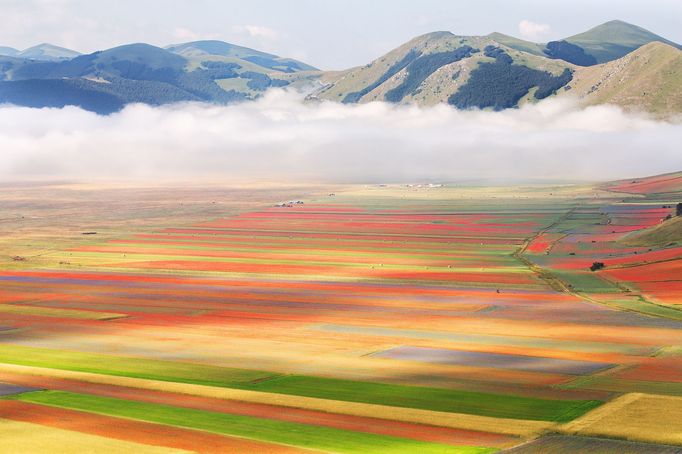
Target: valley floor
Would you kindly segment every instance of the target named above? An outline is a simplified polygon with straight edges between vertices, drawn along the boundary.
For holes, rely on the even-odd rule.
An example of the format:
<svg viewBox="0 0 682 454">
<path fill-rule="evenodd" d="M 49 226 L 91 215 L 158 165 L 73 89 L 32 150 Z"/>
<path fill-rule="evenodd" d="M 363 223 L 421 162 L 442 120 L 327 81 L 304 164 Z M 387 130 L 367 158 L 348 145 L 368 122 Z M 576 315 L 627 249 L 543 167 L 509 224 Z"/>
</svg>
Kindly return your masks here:
<svg viewBox="0 0 682 454">
<path fill-rule="evenodd" d="M 682 175 L 590 186 L 471 187 L 383 185 L 379 186 L 125 187 L 70 184 L 4 185 L 0 194 L 0 438 L 0 452 L 82 452 L 87 449 L 111 452 L 421 452 L 485 453 L 506 450 L 516 453 L 565 452 L 597 447 L 602 452 L 682 452 L 682 241 L 670 236 L 665 219 L 682 199 Z"/>
</svg>

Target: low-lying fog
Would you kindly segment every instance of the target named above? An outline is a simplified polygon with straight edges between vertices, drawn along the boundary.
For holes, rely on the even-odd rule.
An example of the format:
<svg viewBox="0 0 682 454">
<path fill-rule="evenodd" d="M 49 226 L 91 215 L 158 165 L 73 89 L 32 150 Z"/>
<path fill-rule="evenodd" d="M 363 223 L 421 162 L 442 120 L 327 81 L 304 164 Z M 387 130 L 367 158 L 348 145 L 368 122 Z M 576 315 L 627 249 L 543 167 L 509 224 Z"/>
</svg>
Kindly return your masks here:
<svg viewBox="0 0 682 454">
<path fill-rule="evenodd" d="M 133 105 L 111 116 L 99 116 L 71 106 L 63 109 L 35 109 L 10 106 L 0 106 L 0 178 L 6 181 L 28 179 L 174 179 L 190 181 L 200 178 L 221 179 L 267 179 L 347 182 L 395 182 L 425 180 L 499 179 L 504 180 L 556 179 L 561 180 L 600 180 L 640 176 L 682 170 L 682 122 L 659 122 L 642 115 L 627 114 L 612 105 L 580 109 L 565 100 L 548 100 L 536 105 L 500 112 L 459 111 L 444 105 L 426 108 L 375 103 L 363 105 L 343 105 L 335 103 L 305 103 L 299 95 L 276 89 L 257 101 L 228 106 L 185 104 L 160 107 Z"/>
</svg>

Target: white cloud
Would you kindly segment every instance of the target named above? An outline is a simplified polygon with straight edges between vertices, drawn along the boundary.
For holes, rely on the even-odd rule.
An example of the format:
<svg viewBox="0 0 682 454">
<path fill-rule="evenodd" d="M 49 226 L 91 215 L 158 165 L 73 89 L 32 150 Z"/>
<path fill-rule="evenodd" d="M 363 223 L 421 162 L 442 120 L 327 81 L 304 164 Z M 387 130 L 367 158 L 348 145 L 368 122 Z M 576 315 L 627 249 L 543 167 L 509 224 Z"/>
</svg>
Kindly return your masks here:
<svg viewBox="0 0 682 454">
<path fill-rule="evenodd" d="M 251 37 L 256 38 L 272 39 L 276 39 L 279 35 L 275 30 L 268 27 L 257 25 L 245 25 L 243 28 Z"/>
<path fill-rule="evenodd" d="M 335 181 L 413 181 L 428 178 L 447 180 L 479 178 L 522 179 L 544 178 L 605 180 L 682 170 L 679 144 L 682 140 L 682 124 L 659 122 L 637 115 L 626 114 L 614 106 L 597 106 L 580 110 L 567 101 L 554 99 L 504 112 L 458 111 L 445 105 L 426 108 L 375 103 L 349 106 L 331 102 L 303 103 L 298 95 L 275 89 L 257 101 L 228 106 L 182 104 L 163 107 L 133 105 L 112 116 L 99 116 L 73 107 L 62 109 L 32 109 L 8 106 L 0 107 L 0 179 L 48 178 L 170 178 L 191 180 L 197 177 Z"/>
<path fill-rule="evenodd" d="M 283 40 L 288 36 L 268 27 L 260 25 L 238 25 L 230 28 L 231 35 L 227 38 L 232 42 L 266 52 L 278 53 Z"/>
<path fill-rule="evenodd" d="M 532 41 L 536 41 L 540 40 L 550 32 L 551 28 L 548 24 L 543 24 L 524 19 L 519 23 L 518 27 L 520 35 L 524 38 Z"/>
<path fill-rule="evenodd" d="M 181 27 L 176 27 L 173 31 L 173 37 L 180 41 L 190 41 L 209 40 L 213 40 L 220 39 L 220 34 L 216 33 L 200 33 L 187 28 Z"/>
</svg>

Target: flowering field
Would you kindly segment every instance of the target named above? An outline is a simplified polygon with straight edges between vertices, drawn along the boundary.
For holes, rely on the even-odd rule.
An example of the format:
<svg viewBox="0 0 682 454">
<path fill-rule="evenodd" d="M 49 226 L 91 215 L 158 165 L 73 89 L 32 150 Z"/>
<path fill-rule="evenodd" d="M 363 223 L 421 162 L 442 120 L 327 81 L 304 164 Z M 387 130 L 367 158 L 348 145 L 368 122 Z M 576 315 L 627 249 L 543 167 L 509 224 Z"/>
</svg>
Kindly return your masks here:
<svg viewBox="0 0 682 454">
<path fill-rule="evenodd" d="M 329 452 L 495 452 L 553 430 L 572 433 L 569 425 L 609 406 L 621 394 L 681 395 L 682 325 L 675 306 L 680 303 L 682 245 L 635 245 L 627 243 L 630 234 L 658 225 L 670 211 L 671 196 L 641 192 L 624 202 L 623 193 L 579 186 L 494 188 L 388 186 L 230 188 L 126 191 L 127 204 L 117 188 L 14 188 L 0 195 L 6 253 L 0 264 L 0 389 L 15 390 L 0 397 L 0 432 L 6 421 L 15 441 L 23 429 L 39 425 L 59 436 L 111 442 L 148 446 L 150 452 L 288 452 L 315 450 Z M 670 443 L 675 437 L 648 435 L 641 441 Z M 58 200 L 48 208 L 42 202 L 47 191 Z M 603 270 L 589 271 L 593 262 L 605 262 Z M 275 207 L 281 199 L 305 202 Z M 660 400 L 645 398 L 636 407 Z"/>
</svg>

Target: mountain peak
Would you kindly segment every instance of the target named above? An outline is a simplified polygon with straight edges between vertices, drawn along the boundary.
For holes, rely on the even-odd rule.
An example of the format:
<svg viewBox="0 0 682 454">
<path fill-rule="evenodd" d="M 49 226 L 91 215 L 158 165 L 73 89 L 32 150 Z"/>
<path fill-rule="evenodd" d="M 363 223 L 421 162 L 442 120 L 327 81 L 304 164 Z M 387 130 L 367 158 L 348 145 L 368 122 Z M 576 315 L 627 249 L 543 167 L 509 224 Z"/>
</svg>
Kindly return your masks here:
<svg viewBox="0 0 682 454">
<path fill-rule="evenodd" d="M 0 56 L 8 56 L 13 57 L 18 55 L 20 51 L 16 49 L 9 47 L 4 46 L 0 46 Z"/>
<path fill-rule="evenodd" d="M 217 40 L 203 40 L 170 45 L 165 47 L 166 50 L 189 59 L 204 59 L 208 57 L 242 65 L 246 62 L 253 65 L 270 70 L 288 73 L 309 70 L 316 70 L 316 68 L 296 60 L 280 57 L 276 55 L 233 44 Z"/>
<path fill-rule="evenodd" d="M 54 61 L 63 60 L 68 60 L 76 57 L 80 55 L 80 53 L 76 51 L 48 43 L 42 43 L 21 51 L 17 56 L 24 58 L 36 60 Z"/>
<path fill-rule="evenodd" d="M 574 74 L 574 79 L 571 83 L 572 90 L 562 93 L 566 96 L 576 97 L 583 105 L 606 104 L 617 105 L 627 110 L 645 111 L 657 116 L 664 117 L 676 114 L 682 110 L 682 94 L 680 90 L 682 78 L 682 50 L 661 41 L 651 41 L 617 60 L 590 67 L 577 68 Z"/>
<path fill-rule="evenodd" d="M 567 38 L 563 41 L 579 46 L 597 59 L 598 64 L 617 59 L 648 43 L 658 41 L 680 48 L 679 45 L 641 27 L 619 20 L 612 20 L 579 34 Z"/>
<path fill-rule="evenodd" d="M 193 55 L 212 55 L 226 57 L 240 57 L 257 55 L 271 57 L 277 57 L 274 55 L 218 40 L 201 40 L 171 45 L 165 48 L 173 53 Z"/>
</svg>

